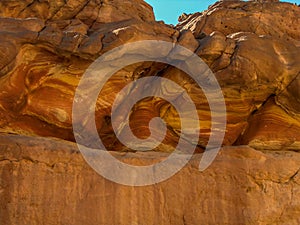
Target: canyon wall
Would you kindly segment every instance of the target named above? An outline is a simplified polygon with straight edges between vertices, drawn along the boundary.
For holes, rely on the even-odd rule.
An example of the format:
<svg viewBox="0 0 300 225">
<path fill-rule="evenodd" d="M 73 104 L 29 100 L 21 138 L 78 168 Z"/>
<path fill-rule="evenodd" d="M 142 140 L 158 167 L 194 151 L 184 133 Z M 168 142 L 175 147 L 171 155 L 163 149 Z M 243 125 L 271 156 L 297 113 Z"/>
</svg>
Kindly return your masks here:
<svg viewBox="0 0 300 225">
<path fill-rule="evenodd" d="M 300 160 L 300 7 L 294 4 L 278 2 L 247 2 L 233 1 L 217 2 L 203 12 L 181 16 L 178 24 L 174 26 L 155 21 L 152 7 L 141 0 L 119 0 L 41 1 L 35 0 L 17 1 L 5 0 L 0 2 L 0 140 L 0 220 L 2 224 L 300 224 L 299 178 Z M 111 107 L 119 91 L 128 84 L 141 78 L 155 76 L 169 79 L 182 86 L 195 104 L 201 127 L 195 153 L 191 161 L 176 175 L 161 183 L 143 187 L 129 187 L 111 182 L 96 173 L 83 159 L 75 143 L 72 122 L 84 126 L 92 148 L 94 143 L 89 125 L 96 122 L 97 131 L 107 149 L 119 160 L 136 165 L 160 161 L 173 151 L 180 137 L 181 121 L 177 112 L 170 102 L 160 98 L 150 97 L 138 102 L 132 109 L 130 115 L 130 128 L 138 138 L 147 138 L 150 134 L 148 127 L 149 121 L 156 116 L 163 118 L 167 126 L 166 136 L 160 146 L 149 152 L 135 152 L 120 143 L 111 125 Z M 151 61 L 135 63 L 118 71 L 110 78 L 101 91 L 96 103 L 95 121 L 86 116 L 82 121 L 72 121 L 72 106 L 76 89 L 87 68 L 100 56 L 121 45 L 144 40 L 166 41 L 183 46 L 202 58 L 217 78 L 225 98 L 227 123 L 222 148 L 212 165 L 201 173 L 197 166 L 211 134 L 212 123 L 209 104 L 202 89 L 185 72 L 167 64 Z M 168 86 L 162 86 L 163 90 L 173 98 L 181 95 Z M 171 57 L 174 49 L 161 49 L 162 53 Z M 179 60 L 185 61 L 189 56 L 182 55 Z M 146 53 L 149 46 L 143 46 Z M 117 133 L 126 132 L 121 129 Z"/>
</svg>

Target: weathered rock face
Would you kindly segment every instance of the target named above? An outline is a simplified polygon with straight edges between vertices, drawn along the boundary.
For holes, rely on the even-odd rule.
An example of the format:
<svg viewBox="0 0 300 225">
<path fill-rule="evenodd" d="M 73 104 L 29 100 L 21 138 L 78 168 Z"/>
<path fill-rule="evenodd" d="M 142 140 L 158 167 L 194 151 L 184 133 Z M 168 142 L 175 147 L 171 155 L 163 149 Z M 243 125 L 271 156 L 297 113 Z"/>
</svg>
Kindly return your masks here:
<svg viewBox="0 0 300 225">
<path fill-rule="evenodd" d="M 201 154 L 195 155 L 186 167 L 173 177 L 159 184 L 143 187 L 134 187 L 123 186 L 109 181 L 100 176 L 85 163 L 75 144 L 55 139 L 7 136 L 1 135 L 0 140 L 0 174 L 1 178 L 0 189 L 0 224 L 44 224 L 120 224 L 124 225 L 139 224 L 235 224 L 300 224 L 300 175 L 299 170 L 300 158 L 299 153 L 283 151 L 279 152 L 273 151 L 260 152 L 248 147 L 231 147 L 223 148 L 214 163 L 205 172 L 199 172 L 198 167 Z M 114 157 L 124 162 L 136 165 L 142 163 L 153 163 L 164 158 L 166 153 L 155 152 L 141 153 L 127 153 L 113 152 Z"/>
<path fill-rule="evenodd" d="M 68 140 L 74 140 L 71 119 L 71 111 L 74 94 L 81 76 L 94 59 L 105 52 L 124 43 L 140 40 L 153 39 L 171 41 L 178 36 L 178 31 L 153 21 L 153 14 L 149 5 L 135 3 L 130 11 L 125 8 L 130 7 L 131 1 L 112 4 L 108 1 L 101 7 L 121 7 L 127 15 L 134 15 L 129 18 L 123 18 L 122 14 L 116 18 L 105 15 L 101 12 L 92 24 L 81 18 L 76 18 L 72 15 L 59 17 L 46 16 L 47 20 L 38 12 L 30 9 L 39 2 L 31 4 L 23 10 L 21 6 L 14 6 L 15 10 L 20 8 L 23 13 L 15 14 L 33 17 L 32 13 L 36 13 L 36 17 L 28 19 L 10 18 L 1 18 L 2 30 L 2 40 L 3 56 L 1 60 L 1 112 L 1 131 L 6 132 L 57 137 Z M 151 63 L 140 64 L 120 71 L 114 78 L 109 81 L 101 95 L 104 96 L 97 112 L 99 132 L 113 133 L 112 129 L 106 125 L 105 118 L 110 115 L 109 110 L 119 89 L 138 77 L 145 70 L 151 67 Z M 55 10 L 49 7 L 49 15 L 53 14 Z M 101 21 L 102 17 L 111 19 L 111 21 Z M 90 9 L 88 3 L 82 11 Z M 9 11 L 7 17 L 14 14 Z M 153 66 L 152 73 L 156 72 Z M 135 18 L 136 14 L 141 17 Z"/>
<path fill-rule="evenodd" d="M 299 119 L 299 93 L 299 88 L 300 60 L 299 48 L 300 42 L 299 13 L 300 7 L 286 3 L 254 2 L 219 2 L 210 7 L 206 12 L 190 15 L 176 27 L 181 30 L 191 30 L 196 38 L 200 38 L 200 45 L 197 52 L 208 64 L 215 73 L 222 88 L 227 102 L 228 128 L 233 131 L 227 137 L 231 139 L 228 143 L 245 144 L 251 143 L 251 147 L 280 149 L 287 147 L 299 149 L 299 127 L 298 123 Z M 293 131 L 287 132 L 291 126 Z M 239 134 L 241 138 L 236 139 Z"/>
<path fill-rule="evenodd" d="M 215 31 L 218 31 L 222 33 L 226 36 L 238 32 L 247 32 L 259 35 L 265 35 L 283 39 L 290 41 L 299 46 L 300 30 L 298 25 L 299 21 L 299 6 L 288 3 L 274 2 L 272 3 L 268 1 L 262 2 L 257 1 L 251 2 L 233 1 L 222 1 L 210 6 L 208 10 L 202 13 L 198 13 L 191 15 L 179 24 L 178 23 L 178 28 L 183 29 L 188 29 L 192 30 L 195 36 L 198 37 L 203 33 L 209 34 Z"/>
<path fill-rule="evenodd" d="M 54 2 L 49 0 L 43 1 L 34 0 L 16 1 L 5 0 L 0 3 L 1 10 L 0 15 L 2 17 L 27 18 L 36 17 L 44 20 L 45 21 L 56 21 L 76 19 L 80 20 L 85 24 L 91 25 L 99 23 L 107 23 L 121 21 L 134 18 L 145 21 L 154 21 L 154 15 L 151 6 L 147 4 L 142 0 L 129 1 L 127 0 L 124 1 L 118 0 L 111 1 L 107 0 L 89 0 L 91 1 L 81 0 L 76 1 L 72 0 L 67 1 L 59 0 Z"/>
<path fill-rule="evenodd" d="M 3 0 L 0 5 L 0 132 L 4 134 L 0 138 L 0 224 L 49 224 L 279 224 L 300 224 L 300 198 L 299 164 L 300 138 L 300 8 L 292 4 L 275 2 L 218 2 L 204 12 L 182 16 L 176 28 L 155 21 L 151 6 L 140 0 L 129 1 L 123 0 L 38 1 L 34 0 L 19 1 Z M 223 149 L 209 169 L 201 173 L 197 170 L 201 154 L 196 154 L 190 163 L 175 176 L 160 184 L 141 188 L 127 187 L 112 183 L 99 176 L 84 162 L 75 145 L 72 123 L 72 107 L 75 91 L 83 74 L 95 59 L 112 49 L 121 45 L 140 40 L 160 40 L 180 44 L 200 56 L 213 71 L 223 91 L 227 109 L 227 124 Z M 154 117 L 161 116 L 167 125 L 166 137 L 154 152 L 144 153 L 120 153 L 131 150 L 119 143 L 111 124 L 111 107 L 119 91 L 128 84 L 142 77 L 156 76 L 170 79 L 184 88 L 195 104 L 199 116 L 201 131 L 196 152 L 203 152 L 211 132 L 211 112 L 204 93 L 187 74 L 169 65 L 150 61 L 130 65 L 120 70 L 109 79 L 100 93 L 96 105 L 95 119 L 98 132 L 103 142 L 116 158 L 130 164 L 154 163 L 166 157 L 176 146 L 180 135 L 181 123 L 178 113 L 167 100 L 155 97 L 149 97 L 135 104 L 130 113 L 130 128 L 137 137 L 146 139 L 149 135 L 149 121 Z M 90 135 L 90 124 L 95 122 L 83 113 L 88 109 L 82 108 L 84 120 L 74 123 L 84 126 L 86 136 Z M 168 86 L 162 86 L 174 98 L 181 95 Z M 166 55 L 172 57 L 173 49 L 160 49 Z M 184 62 L 188 56 L 181 55 L 180 59 Z M 89 147 L 94 147 L 92 138 Z"/>
<path fill-rule="evenodd" d="M 289 121 L 299 121 L 299 91 L 298 86 L 300 66 L 299 41 L 299 7 L 285 3 L 229 2 L 216 3 L 203 13 L 198 13 L 189 16 L 177 26 L 178 31 L 166 25 L 155 22 L 151 7 L 142 1 L 98 2 L 69 1 L 65 3 L 58 2 L 54 3 L 37 1 L 17 3 L 2 1 L 1 31 L 1 43 L 2 55 L 0 64 L 2 76 L 0 82 L 1 132 L 57 137 L 67 140 L 74 141 L 72 128 L 71 111 L 75 90 L 82 75 L 89 65 L 100 55 L 122 44 L 139 40 L 161 40 L 178 43 L 194 51 L 208 64 L 215 74 L 222 88 L 227 105 L 228 122 L 224 145 L 252 143 L 253 147 L 261 148 L 268 144 L 277 150 L 286 147 L 299 148 L 299 135 L 288 135 L 281 123 L 292 123 L 295 133 L 299 132 L 299 125 Z M 100 95 L 96 115 L 98 131 L 111 150 L 120 150 L 124 149 L 116 139 L 109 121 L 111 106 L 117 93 L 127 84 L 140 77 L 159 74 L 184 86 L 195 103 L 199 113 L 202 132 L 199 138 L 199 147 L 205 147 L 210 133 L 210 109 L 202 90 L 191 81 L 187 75 L 177 69 L 156 63 L 139 63 L 119 71 L 107 84 Z M 151 117 L 161 115 L 167 123 L 168 129 L 165 146 L 158 150 L 171 152 L 180 134 L 180 120 L 168 102 L 154 98 L 138 104 L 132 111 L 131 129 L 139 131 L 138 136 L 145 138 L 150 134 L 146 128 Z M 270 98 L 274 98 L 273 104 L 284 110 L 286 114 L 280 114 L 280 119 L 274 117 L 269 124 L 256 130 L 256 122 L 252 119 L 255 113 L 265 112 L 262 108 Z M 269 133 L 275 131 L 277 135 L 268 135 L 268 142 L 259 134 L 265 130 Z M 265 116 L 258 116 L 261 123 Z"/>
</svg>

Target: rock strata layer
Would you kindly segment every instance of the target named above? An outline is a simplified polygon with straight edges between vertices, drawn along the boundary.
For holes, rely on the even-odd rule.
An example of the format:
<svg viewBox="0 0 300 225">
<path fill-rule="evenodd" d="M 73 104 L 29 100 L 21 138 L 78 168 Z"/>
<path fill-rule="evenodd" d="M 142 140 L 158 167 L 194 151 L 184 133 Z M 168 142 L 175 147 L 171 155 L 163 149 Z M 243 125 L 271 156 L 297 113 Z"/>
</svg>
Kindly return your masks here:
<svg viewBox="0 0 300 225">
<path fill-rule="evenodd" d="M 224 1 L 216 3 L 203 12 L 181 16 L 179 24 L 174 27 L 155 20 L 152 8 L 142 0 L 63 0 L 54 1 L 26 0 L 22 1 L 2 0 L 0 4 L 0 211 L 0 224 L 216 224 L 300 224 L 300 181 L 299 177 L 300 161 L 300 7 L 289 3 L 248 1 Z M 95 60 L 111 50 L 124 44 L 143 40 L 165 41 L 183 46 L 190 50 L 190 55 L 174 54 L 174 48 L 161 48 L 162 54 L 183 64 L 194 52 L 207 64 L 220 84 L 226 105 L 226 126 L 223 148 L 211 166 L 203 172 L 198 171 L 199 161 L 210 137 L 213 123 L 208 101 L 202 89 L 184 72 L 167 64 L 155 62 L 145 52 L 152 49 L 145 45 L 139 55 L 148 57 L 150 61 L 131 64 L 117 71 L 103 87 L 96 102 L 94 122 L 85 112 L 90 109 L 81 107 L 82 119 L 72 121 L 72 108 L 75 92 L 83 75 Z M 74 142 L 73 125 L 83 127 L 84 134 L 91 139 L 87 147 L 94 147 L 95 140 L 91 128 L 95 122 L 99 136 L 106 147 L 116 158 L 130 164 L 142 165 L 154 163 L 163 159 L 176 148 L 181 132 L 181 120 L 200 124 L 201 128 L 195 154 L 186 167 L 173 177 L 159 184 L 145 187 L 127 187 L 110 182 L 94 172 L 82 158 Z M 127 137 L 126 126 L 120 126 L 117 131 L 113 130 L 111 122 L 112 105 L 121 89 L 140 78 L 150 76 L 170 79 L 182 87 L 194 102 L 200 121 L 193 121 L 187 116 L 181 118 L 170 102 L 158 97 L 148 97 L 136 103 L 130 112 L 130 128 L 137 137 L 144 139 L 150 136 L 149 123 L 153 117 L 161 117 L 167 126 L 166 136 L 158 147 L 147 153 L 134 152 L 119 141 L 115 134 Z M 160 91 L 181 103 L 183 94 L 169 85 L 163 84 Z M 145 84 L 140 90 L 130 89 L 131 93 L 138 96 L 152 84 Z M 136 57 L 125 52 L 121 57 Z M 119 105 L 126 105 L 124 95 Z M 93 90 L 87 89 L 82 94 L 88 94 Z M 194 141 L 185 137 L 186 144 Z M 117 61 L 111 61 L 113 67 Z M 215 99 L 214 104 L 221 104 Z"/>
<path fill-rule="evenodd" d="M 122 44 L 142 40 L 161 40 L 180 44 L 199 55 L 215 73 L 224 94 L 227 110 L 227 128 L 223 145 L 249 144 L 255 148 L 267 148 L 280 149 L 289 148 L 298 149 L 300 144 L 299 135 L 290 135 L 285 128 L 292 126 L 293 133 L 299 133 L 299 75 L 300 71 L 299 36 L 299 7 L 286 3 L 232 2 L 219 2 L 210 7 L 207 11 L 190 15 L 178 24 L 176 29 L 162 23 L 155 22 L 151 7 L 142 1 L 100 1 L 85 1 L 50 2 L 26 1 L 15 3 L 8 1 L 1 1 L 1 23 L 0 95 L 0 126 L 1 132 L 42 136 L 49 136 L 74 141 L 71 112 L 74 94 L 81 77 L 91 63 L 100 55 Z M 211 123 L 210 109 L 205 96 L 201 89 L 183 72 L 170 66 L 147 62 L 129 66 L 121 70 L 110 79 L 100 94 L 97 105 L 96 121 L 99 134 L 104 140 L 105 145 L 111 150 L 127 150 L 117 140 L 109 121 L 112 104 L 117 94 L 124 86 L 141 77 L 158 75 L 172 80 L 183 86 L 194 102 L 198 111 L 201 127 L 201 133 L 199 137 L 199 148 L 204 148 L 210 135 Z M 180 135 L 180 121 L 178 115 L 167 101 L 157 98 L 152 98 L 138 103 L 131 113 L 131 127 L 140 138 L 146 138 L 149 134 L 147 127 L 150 119 L 154 116 L 163 117 L 168 126 L 167 137 L 159 151 L 172 151 Z M 285 113 L 268 113 L 267 106 L 275 108 Z M 87 127 L 93 122 L 86 118 L 87 123 L 81 125 Z M 163 87 L 167 93 L 172 93 L 171 87 Z M 266 124 L 256 130 L 256 123 Z M 166 55 L 171 54 L 171 50 L 166 50 Z M 264 132 L 268 133 L 266 141 Z"/>
</svg>

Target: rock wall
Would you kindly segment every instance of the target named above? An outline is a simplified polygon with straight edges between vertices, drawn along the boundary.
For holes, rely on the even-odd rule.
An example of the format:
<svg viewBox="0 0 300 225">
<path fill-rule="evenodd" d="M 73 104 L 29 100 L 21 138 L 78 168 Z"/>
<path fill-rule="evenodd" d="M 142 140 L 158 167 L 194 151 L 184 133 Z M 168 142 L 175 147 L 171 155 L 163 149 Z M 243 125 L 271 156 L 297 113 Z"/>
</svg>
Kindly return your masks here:
<svg viewBox="0 0 300 225">
<path fill-rule="evenodd" d="M 121 44 L 141 40 L 161 40 L 178 43 L 194 51 L 208 64 L 215 74 L 222 88 L 227 105 L 228 120 L 224 145 L 248 144 L 254 148 L 299 149 L 299 88 L 300 55 L 299 50 L 299 7 L 286 3 L 230 2 L 220 2 L 210 7 L 207 11 L 189 16 L 175 28 L 154 21 L 151 7 L 139 2 L 103 2 L 99 4 L 95 1 L 90 1 L 81 7 L 74 6 L 83 3 L 69 1 L 64 5 L 37 2 L 13 4 L 9 1 L 2 1 L 4 9 L 1 20 L 1 47 L 3 56 L 0 60 L 0 96 L 0 131 L 5 132 L 32 135 L 56 137 L 74 142 L 71 120 L 71 110 L 75 90 L 82 75 L 92 61 L 104 53 Z M 111 106 L 118 91 L 127 84 L 140 77 L 158 74 L 182 85 L 196 104 L 199 114 L 202 132 L 199 138 L 199 148 L 205 147 L 210 133 L 210 110 L 205 97 L 200 88 L 183 72 L 173 67 L 156 63 L 146 62 L 133 65 L 120 71 L 111 78 L 100 94 L 96 114 L 98 131 L 112 151 L 124 149 L 115 138 L 110 123 L 106 122 L 110 115 Z M 146 128 L 149 120 L 153 115 L 159 115 L 164 118 L 168 126 L 168 141 L 164 143 L 171 146 L 163 151 L 171 151 L 179 136 L 180 120 L 168 102 L 157 98 L 143 102 L 132 110 L 132 130 L 144 130 L 138 134 L 141 138 L 149 135 Z M 90 11 L 91 5 L 96 3 L 100 10 L 92 22 L 84 17 L 97 10 Z M 110 17 L 101 10 L 112 11 L 120 8 L 120 13 Z M 270 107 L 278 113 L 268 114 Z M 130 18 L 123 18 L 123 9 L 127 16 L 134 15 Z M 257 123 L 264 124 L 257 129 Z M 144 116 L 137 116 L 142 112 Z"/>
<path fill-rule="evenodd" d="M 139 187 L 124 186 L 109 181 L 100 176 L 86 164 L 74 143 L 69 143 L 58 139 L 29 137 L 9 135 L 2 135 L 0 145 L 1 156 L 0 161 L 0 224 L 22 224 L 26 225 L 45 224 L 49 225 L 60 224 L 114 224 L 118 225 L 147 224 L 168 224 L 172 225 L 193 224 L 300 224 L 300 175 L 299 170 L 300 158 L 299 153 L 291 151 L 258 151 L 246 146 L 232 147 L 224 147 L 214 162 L 205 172 L 199 172 L 198 167 L 201 154 L 196 154 L 185 168 L 171 178 L 161 183 L 149 186 Z M 157 152 L 137 153 L 128 153 L 112 152 L 113 156 L 124 162 L 136 165 L 143 163 L 152 163 L 165 157 L 166 153 Z"/>
<path fill-rule="evenodd" d="M 215 3 L 205 11 L 181 17 L 179 24 L 175 27 L 156 21 L 151 7 L 142 0 L 124 1 L 117 0 L 43 1 L 32 0 L 20 1 L 2 0 L 0 4 L 0 127 L 1 136 L 0 161 L 0 224 L 213 224 L 299 224 L 300 201 L 297 195 L 299 191 L 300 109 L 300 7 L 289 3 L 273 2 L 238 2 L 224 1 Z M 115 47 L 139 40 L 161 40 L 179 44 L 198 54 L 213 71 L 223 91 L 227 109 L 227 124 L 223 148 L 213 164 L 203 172 L 199 172 L 197 165 L 211 133 L 211 117 L 208 102 L 200 87 L 183 72 L 171 66 L 155 62 L 144 62 L 128 66 L 117 72 L 105 85 L 98 98 L 95 114 L 98 132 L 105 145 L 118 159 L 137 164 L 159 160 L 173 150 L 179 138 L 181 125 L 178 114 L 168 101 L 158 98 L 148 98 L 135 105 L 131 112 L 130 127 L 139 138 L 149 137 L 148 122 L 154 116 L 160 116 L 165 120 L 168 129 L 163 143 L 152 153 L 126 153 L 131 150 L 126 148 L 117 140 L 110 122 L 111 107 L 118 92 L 129 83 L 141 77 L 158 76 L 170 79 L 183 87 L 196 105 L 201 125 L 201 131 L 195 155 L 189 164 L 176 175 L 163 183 L 146 187 L 127 187 L 113 183 L 96 174 L 83 160 L 76 147 L 72 127 L 72 106 L 75 90 L 84 72 L 94 60 Z M 91 119 L 87 117 L 83 126 L 90 127 Z M 168 55 L 173 54 L 171 49 L 161 49 Z M 166 85 L 165 92 L 171 92 Z"/>
</svg>

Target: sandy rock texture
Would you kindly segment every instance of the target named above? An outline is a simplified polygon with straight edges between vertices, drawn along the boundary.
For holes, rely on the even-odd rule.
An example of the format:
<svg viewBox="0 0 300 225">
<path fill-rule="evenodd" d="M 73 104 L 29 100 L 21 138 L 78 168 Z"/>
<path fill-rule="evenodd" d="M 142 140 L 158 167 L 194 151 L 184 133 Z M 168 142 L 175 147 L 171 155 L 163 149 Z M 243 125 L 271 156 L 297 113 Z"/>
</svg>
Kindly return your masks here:
<svg viewBox="0 0 300 225">
<path fill-rule="evenodd" d="M 26 0 L 22 1 L 0 0 L 0 216 L 0 224 L 222 224 L 299 224 L 300 213 L 299 185 L 300 149 L 300 7 L 293 4 L 273 1 L 225 1 L 217 2 L 205 11 L 189 15 L 184 13 L 176 27 L 155 21 L 152 7 L 142 0 Z M 182 45 L 199 56 L 212 70 L 220 85 L 226 102 L 227 122 L 223 147 L 213 164 L 203 172 L 198 171 L 199 161 L 210 137 L 212 124 L 210 108 L 202 89 L 184 72 L 167 64 L 152 61 L 142 62 L 127 66 L 114 74 L 102 88 L 96 103 L 95 122 L 83 113 L 88 109 L 82 108 L 82 120 L 73 123 L 83 127 L 86 135 L 91 137 L 89 148 L 93 146 L 94 140 L 91 134 L 91 124 L 96 122 L 97 131 L 105 146 L 117 158 L 127 163 L 140 164 L 157 162 L 174 150 L 180 137 L 181 121 L 175 108 L 166 100 L 156 97 L 148 97 L 134 105 L 130 113 L 130 128 L 137 137 L 146 138 L 150 135 L 149 122 L 154 116 L 163 118 L 167 126 L 166 137 L 154 151 L 143 153 L 131 151 L 117 139 L 111 123 L 111 107 L 119 91 L 128 84 L 143 77 L 155 76 L 169 79 L 180 85 L 195 103 L 201 128 L 195 154 L 187 166 L 172 178 L 159 184 L 145 187 L 127 187 L 110 182 L 93 171 L 83 159 L 75 144 L 72 122 L 72 108 L 75 91 L 85 71 L 98 57 L 123 44 L 143 40 L 159 40 Z M 180 99 L 181 94 L 168 85 L 161 88 L 174 99 Z M 162 48 L 161 53 L 170 58 L 174 57 L 174 49 Z M 175 58 L 183 64 L 190 55 L 179 55 Z M 122 127 L 117 132 L 122 135 L 127 135 Z M 141 91 L 132 90 L 133 94 L 140 95 Z M 123 57 L 130 57 L 125 51 Z M 187 137 L 186 143 L 193 142 Z M 145 51 L 150 47 L 144 46 Z"/>
<path fill-rule="evenodd" d="M 214 163 L 205 172 L 199 172 L 198 168 L 201 154 L 196 154 L 184 169 L 171 178 L 159 184 L 142 187 L 135 187 L 123 186 L 109 181 L 100 176 L 86 164 L 74 143 L 48 138 L 42 138 L 8 135 L 0 135 L 0 175 L 1 179 L 0 188 L 0 224 L 48 224 L 118 224 L 122 225 L 143 224 L 170 224 L 174 225 L 189 224 L 300 224 L 300 175 L 299 171 L 300 157 L 298 153 L 290 151 L 258 151 L 246 146 L 232 147 L 226 147 L 222 149 Z M 124 162 L 133 164 L 152 163 L 165 157 L 166 153 L 157 152 L 137 153 L 127 153 L 113 152 L 114 157 Z"/>
</svg>

